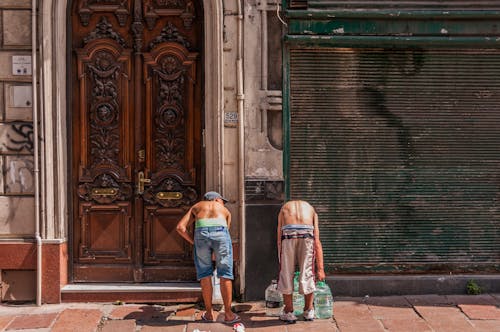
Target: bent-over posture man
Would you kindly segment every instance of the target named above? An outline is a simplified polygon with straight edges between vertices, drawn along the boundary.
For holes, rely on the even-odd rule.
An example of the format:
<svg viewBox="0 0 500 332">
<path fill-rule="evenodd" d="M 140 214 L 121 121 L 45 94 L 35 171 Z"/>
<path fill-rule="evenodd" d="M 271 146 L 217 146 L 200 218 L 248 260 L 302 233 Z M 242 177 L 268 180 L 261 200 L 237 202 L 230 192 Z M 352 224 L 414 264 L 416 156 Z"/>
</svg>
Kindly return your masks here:
<svg viewBox="0 0 500 332">
<path fill-rule="evenodd" d="M 324 281 L 325 277 L 323 262 L 323 253 L 322 246 L 320 241 L 318 223 L 318 216 L 314 209 L 308 202 L 297 200 L 293 200 L 284 204 L 280 211 L 278 218 L 277 240 L 278 254 L 280 265 L 280 271 L 278 285 L 278 290 L 282 292 L 285 306 L 283 312 L 280 316 L 280 320 L 290 323 L 295 323 L 297 318 L 293 313 L 293 281 L 295 270 L 295 265 L 299 266 L 300 273 L 299 280 L 299 293 L 304 295 L 305 299 L 305 305 L 303 315 L 305 320 L 312 321 L 314 317 L 313 299 L 315 287 L 315 262 L 316 266 L 317 278 Z"/>
<path fill-rule="evenodd" d="M 204 200 L 193 205 L 177 224 L 177 231 L 185 240 L 194 245 L 194 261 L 197 273 L 197 278 L 201 284 L 203 298 L 206 310 L 202 315 L 203 321 L 214 321 L 214 314 L 212 304 L 212 282 L 211 278 L 213 273 L 212 258 L 212 254 L 214 254 L 216 262 L 217 273 L 220 278 L 221 295 L 223 299 L 225 314 L 224 323 L 231 324 L 240 320 L 239 316 L 232 312 L 231 308 L 232 298 L 233 263 L 232 244 L 229 229 L 231 221 L 231 215 L 228 209 L 223 204 L 228 201 L 218 193 L 213 192 L 207 192 L 204 196 Z M 193 222 L 195 223 L 194 238 L 188 233 L 187 229 Z"/>
</svg>

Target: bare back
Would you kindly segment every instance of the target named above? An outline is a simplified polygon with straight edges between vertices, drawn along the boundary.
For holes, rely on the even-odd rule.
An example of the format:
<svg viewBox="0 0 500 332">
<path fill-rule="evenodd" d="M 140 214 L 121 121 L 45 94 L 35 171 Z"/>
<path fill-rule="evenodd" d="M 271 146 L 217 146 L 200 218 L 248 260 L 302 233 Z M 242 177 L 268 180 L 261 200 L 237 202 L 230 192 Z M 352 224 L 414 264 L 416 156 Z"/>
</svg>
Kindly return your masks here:
<svg viewBox="0 0 500 332">
<path fill-rule="evenodd" d="M 179 234 L 185 239 L 192 244 L 194 243 L 194 239 L 193 239 L 191 234 L 188 234 L 187 228 L 198 220 L 201 219 L 224 219 L 229 229 L 231 225 L 231 214 L 229 210 L 224 206 L 223 202 L 220 198 L 219 200 L 201 201 L 192 206 L 181 219 L 178 223 L 176 229 Z"/>
<path fill-rule="evenodd" d="M 282 226 L 292 224 L 310 225 L 314 225 L 315 210 L 307 201 L 294 200 L 286 203 L 282 206 L 280 214 L 282 215 Z"/>
<path fill-rule="evenodd" d="M 228 219 L 229 211 L 226 207 L 220 203 L 216 201 L 200 201 L 192 207 L 192 213 L 195 219 L 210 218 L 219 218 Z"/>
<path fill-rule="evenodd" d="M 290 225 L 312 225 L 314 229 L 314 245 L 315 255 L 314 255 L 316 263 L 318 278 L 320 280 L 324 280 L 325 276 L 323 260 L 323 249 L 320 240 L 320 236 L 318 216 L 314 208 L 308 202 L 300 200 L 292 200 L 294 201 L 289 201 L 283 205 L 278 216 L 277 241 L 278 256 L 281 260 L 282 232 L 283 226 Z"/>
</svg>

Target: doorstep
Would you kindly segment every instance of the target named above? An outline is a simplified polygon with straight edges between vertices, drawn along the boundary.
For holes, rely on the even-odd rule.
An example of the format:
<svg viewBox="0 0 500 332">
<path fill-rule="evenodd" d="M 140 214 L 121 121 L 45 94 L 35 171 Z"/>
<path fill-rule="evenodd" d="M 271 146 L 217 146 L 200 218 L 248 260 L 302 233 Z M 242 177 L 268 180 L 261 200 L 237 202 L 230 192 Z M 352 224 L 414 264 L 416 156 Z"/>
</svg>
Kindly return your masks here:
<svg viewBox="0 0 500 332">
<path fill-rule="evenodd" d="M 137 284 L 115 283 L 105 283 L 93 284 L 87 283 L 69 284 L 63 287 L 61 291 L 61 302 L 98 302 L 151 303 L 192 303 L 201 301 L 202 297 L 201 292 L 201 288 L 199 283 L 178 283 L 170 282 L 168 283 L 153 283 Z"/>
</svg>

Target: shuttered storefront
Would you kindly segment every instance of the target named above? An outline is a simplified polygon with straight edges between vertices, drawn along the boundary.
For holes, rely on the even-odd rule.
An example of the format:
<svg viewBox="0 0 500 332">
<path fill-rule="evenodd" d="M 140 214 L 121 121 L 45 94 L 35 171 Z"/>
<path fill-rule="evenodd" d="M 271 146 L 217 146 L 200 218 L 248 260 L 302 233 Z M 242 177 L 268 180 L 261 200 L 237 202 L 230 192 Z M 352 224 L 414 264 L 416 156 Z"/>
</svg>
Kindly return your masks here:
<svg viewBox="0 0 500 332">
<path fill-rule="evenodd" d="M 318 210 L 326 267 L 329 272 L 434 272 L 500 271 L 500 49 L 437 49 L 319 48 L 293 48 L 289 49 L 289 88 L 287 176 L 289 198 L 309 200 Z"/>
</svg>

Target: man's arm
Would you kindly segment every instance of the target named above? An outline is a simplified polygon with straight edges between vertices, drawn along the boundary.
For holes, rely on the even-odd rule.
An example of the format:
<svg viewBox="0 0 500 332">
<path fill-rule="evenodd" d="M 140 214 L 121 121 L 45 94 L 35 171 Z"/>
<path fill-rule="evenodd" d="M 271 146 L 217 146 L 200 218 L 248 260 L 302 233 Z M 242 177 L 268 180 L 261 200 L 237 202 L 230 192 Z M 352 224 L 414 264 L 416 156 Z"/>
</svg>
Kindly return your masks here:
<svg viewBox="0 0 500 332">
<path fill-rule="evenodd" d="M 194 244 L 194 240 L 191 235 L 187 232 L 187 228 L 194 220 L 193 209 L 192 206 L 180 220 L 177 225 L 176 229 L 180 236 L 181 236 L 192 245 Z"/>
<path fill-rule="evenodd" d="M 229 210 L 227 210 L 227 214 L 226 218 L 227 222 L 227 226 L 228 230 L 230 230 L 231 222 L 231 214 Z"/>
<path fill-rule="evenodd" d="M 323 252 L 322 245 L 320 241 L 320 238 L 318 222 L 318 216 L 316 212 L 314 212 L 313 222 L 314 224 L 314 244 L 316 263 L 317 276 L 318 280 L 324 280 L 326 276 L 325 275 L 324 269 Z"/>
<path fill-rule="evenodd" d="M 278 257 L 278 261 L 280 261 L 281 245 L 281 231 L 283 223 L 283 213 L 282 209 L 281 209 L 278 216 L 277 235 L 277 243 Z"/>
</svg>

